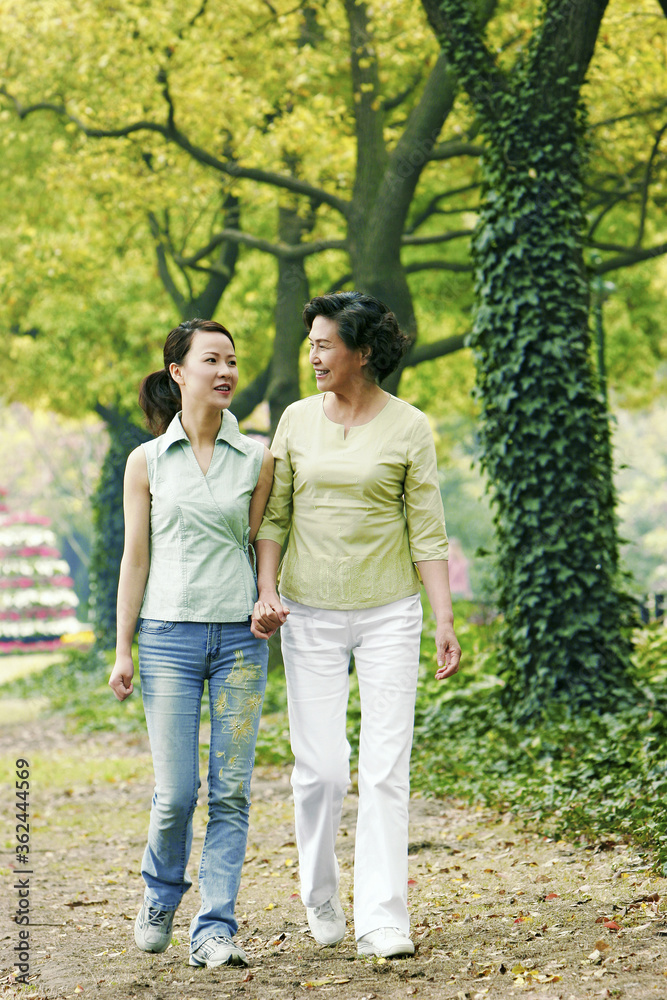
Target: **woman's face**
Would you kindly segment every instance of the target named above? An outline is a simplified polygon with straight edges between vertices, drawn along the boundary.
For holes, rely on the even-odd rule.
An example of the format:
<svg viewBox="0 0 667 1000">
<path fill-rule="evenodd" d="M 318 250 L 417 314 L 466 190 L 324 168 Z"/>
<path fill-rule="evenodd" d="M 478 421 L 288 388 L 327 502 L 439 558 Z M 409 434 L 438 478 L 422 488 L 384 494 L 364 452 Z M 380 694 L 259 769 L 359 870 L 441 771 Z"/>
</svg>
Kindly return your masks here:
<svg viewBox="0 0 667 1000">
<path fill-rule="evenodd" d="M 366 358 L 361 349 L 350 349 L 339 336 L 337 322 L 327 317 L 315 316 L 309 335 L 309 360 L 314 370 L 318 389 L 323 392 L 327 391 L 338 392 L 343 391 L 359 379 L 367 382 Z"/>
<path fill-rule="evenodd" d="M 228 337 L 220 332 L 196 331 L 192 338 L 189 351 L 180 365 L 171 364 L 170 369 L 173 378 L 180 386 L 182 399 L 189 401 L 211 405 L 221 410 L 226 409 L 230 404 L 238 382 L 238 370 L 234 348 Z"/>
</svg>

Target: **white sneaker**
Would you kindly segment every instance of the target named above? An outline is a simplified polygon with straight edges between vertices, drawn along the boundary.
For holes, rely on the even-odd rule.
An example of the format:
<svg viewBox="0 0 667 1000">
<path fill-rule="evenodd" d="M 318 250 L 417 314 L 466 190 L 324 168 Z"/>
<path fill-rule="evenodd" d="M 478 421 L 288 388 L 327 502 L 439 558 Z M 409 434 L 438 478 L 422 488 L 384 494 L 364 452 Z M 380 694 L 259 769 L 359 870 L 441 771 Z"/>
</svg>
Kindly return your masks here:
<svg viewBox="0 0 667 1000">
<path fill-rule="evenodd" d="M 337 892 L 327 901 L 319 906 L 307 908 L 307 916 L 310 929 L 316 941 L 321 945 L 330 946 L 337 944 L 344 938 L 346 922 Z"/>
<path fill-rule="evenodd" d="M 146 952 L 163 953 L 168 947 L 172 938 L 172 928 L 175 910 L 164 911 L 144 899 L 136 919 L 134 932 L 135 942 L 138 948 Z"/>
<path fill-rule="evenodd" d="M 195 951 L 189 957 L 189 966 L 214 968 L 222 965 L 239 966 L 248 966 L 248 960 L 245 952 L 228 937 L 220 935 L 209 938 Z"/>
<path fill-rule="evenodd" d="M 397 928 L 387 927 L 382 927 L 365 935 L 358 939 L 358 955 L 373 956 L 386 958 L 411 955 L 415 953 L 415 947 L 411 939 Z"/>
</svg>

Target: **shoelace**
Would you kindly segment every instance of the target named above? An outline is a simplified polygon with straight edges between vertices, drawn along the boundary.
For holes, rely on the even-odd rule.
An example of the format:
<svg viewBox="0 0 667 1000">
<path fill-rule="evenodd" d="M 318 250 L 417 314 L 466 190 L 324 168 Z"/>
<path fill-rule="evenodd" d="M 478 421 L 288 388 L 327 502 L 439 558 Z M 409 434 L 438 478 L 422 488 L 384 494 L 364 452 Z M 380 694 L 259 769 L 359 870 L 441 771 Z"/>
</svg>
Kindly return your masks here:
<svg viewBox="0 0 667 1000">
<path fill-rule="evenodd" d="M 336 918 L 336 914 L 329 900 L 315 908 L 315 917 L 326 919 Z"/>
<path fill-rule="evenodd" d="M 163 911 L 157 908 L 149 907 L 148 910 L 148 923 L 153 926 L 159 927 L 165 923 L 169 919 L 170 913 L 169 911 Z"/>
<path fill-rule="evenodd" d="M 235 947 L 233 943 L 230 938 L 221 935 L 217 935 L 213 937 L 208 939 L 204 944 L 209 944 L 212 949 L 218 944 Z"/>
<path fill-rule="evenodd" d="M 230 954 L 236 954 L 240 951 L 230 938 L 222 935 L 217 935 L 206 940 L 195 952 L 195 954 L 207 957 L 215 952 L 217 945 L 222 945 L 230 948 Z"/>
</svg>

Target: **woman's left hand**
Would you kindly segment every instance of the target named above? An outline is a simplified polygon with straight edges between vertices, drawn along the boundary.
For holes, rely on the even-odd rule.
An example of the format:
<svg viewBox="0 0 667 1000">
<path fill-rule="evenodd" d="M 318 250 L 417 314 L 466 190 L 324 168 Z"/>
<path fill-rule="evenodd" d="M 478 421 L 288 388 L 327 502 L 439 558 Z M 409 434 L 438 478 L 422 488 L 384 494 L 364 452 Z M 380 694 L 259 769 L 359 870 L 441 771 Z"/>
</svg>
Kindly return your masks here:
<svg viewBox="0 0 667 1000">
<path fill-rule="evenodd" d="M 449 624 L 436 626 L 436 648 L 438 669 L 435 674 L 435 679 L 442 680 L 454 675 L 458 671 L 461 655 L 461 648 L 455 635 L 453 625 Z"/>
<path fill-rule="evenodd" d="M 283 607 L 277 595 L 272 601 L 259 600 L 255 603 L 251 619 L 251 632 L 257 638 L 268 640 L 273 636 L 286 619 L 290 609 Z"/>
</svg>

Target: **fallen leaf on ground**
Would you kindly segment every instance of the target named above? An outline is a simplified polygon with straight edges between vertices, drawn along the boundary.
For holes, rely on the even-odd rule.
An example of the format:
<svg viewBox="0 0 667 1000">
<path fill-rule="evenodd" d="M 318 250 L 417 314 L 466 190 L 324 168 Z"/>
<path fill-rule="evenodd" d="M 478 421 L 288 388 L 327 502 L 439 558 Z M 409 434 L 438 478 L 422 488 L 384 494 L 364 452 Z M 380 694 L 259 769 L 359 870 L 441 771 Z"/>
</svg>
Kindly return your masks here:
<svg viewBox="0 0 667 1000">
<path fill-rule="evenodd" d="M 86 906 L 103 905 L 108 903 L 108 899 L 103 899 L 101 900 L 89 900 L 84 901 L 78 900 L 71 901 L 67 901 L 63 904 L 71 908 Z"/>
<path fill-rule="evenodd" d="M 338 977 L 332 975 L 328 975 L 322 979 L 302 982 L 300 985 L 305 988 L 309 989 L 321 986 L 336 985 L 341 985 L 351 982 L 350 978 Z"/>
</svg>

